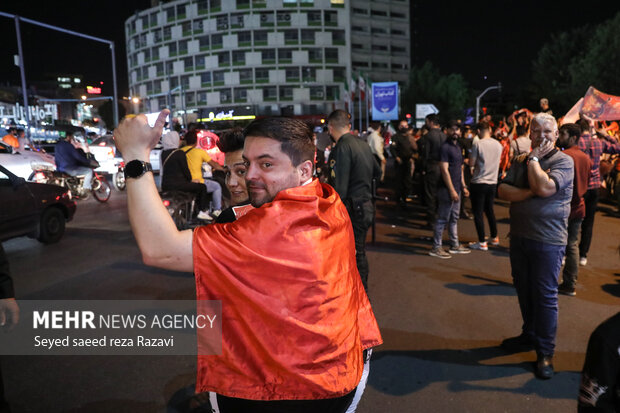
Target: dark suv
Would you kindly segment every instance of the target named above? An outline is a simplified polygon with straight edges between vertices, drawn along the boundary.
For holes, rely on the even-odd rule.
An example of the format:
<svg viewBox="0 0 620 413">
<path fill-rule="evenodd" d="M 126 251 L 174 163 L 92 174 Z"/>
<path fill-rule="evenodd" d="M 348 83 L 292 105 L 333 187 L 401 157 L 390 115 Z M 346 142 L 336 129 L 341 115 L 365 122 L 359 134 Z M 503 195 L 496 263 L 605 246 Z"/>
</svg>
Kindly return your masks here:
<svg viewBox="0 0 620 413">
<path fill-rule="evenodd" d="M 72 219 L 76 210 L 76 202 L 71 200 L 67 189 L 55 185 L 27 182 L 0 165 L 0 241 L 22 236 L 27 236 L 35 238 L 44 243 L 54 243 L 59 241 L 64 233 L 66 223 Z"/>
</svg>

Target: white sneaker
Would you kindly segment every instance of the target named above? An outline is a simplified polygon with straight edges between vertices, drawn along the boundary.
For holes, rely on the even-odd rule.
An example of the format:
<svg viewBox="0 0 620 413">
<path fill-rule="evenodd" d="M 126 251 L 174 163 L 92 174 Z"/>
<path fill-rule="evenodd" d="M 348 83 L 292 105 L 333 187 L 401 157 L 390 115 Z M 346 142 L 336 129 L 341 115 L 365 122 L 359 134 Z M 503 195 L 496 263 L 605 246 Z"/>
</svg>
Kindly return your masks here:
<svg viewBox="0 0 620 413">
<path fill-rule="evenodd" d="M 216 218 L 220 215 L 222 211 L 220 210 L 213 210 L 215 211 L 211 212 L 211 216 L 215 218 Z"/>
<path fill-rule="evenodd" d="M 488 251 L 488 247 L 487 242 L 470 242 L 469 245 L 469 249 L 475 250 Z"/>
<path fill-rule="evenodd" d="M 581 266 L 585 266 L 587 263 L 587 258 L 585 257 L 580 257 L 579 261 L 579 265 Z"/>
<path fill-rule="evenodd" d="M 202 220 L 211 221 L 214 219 L 205 211 L 200 211 L 197 215 L 197 219 Z"/>
</svg>

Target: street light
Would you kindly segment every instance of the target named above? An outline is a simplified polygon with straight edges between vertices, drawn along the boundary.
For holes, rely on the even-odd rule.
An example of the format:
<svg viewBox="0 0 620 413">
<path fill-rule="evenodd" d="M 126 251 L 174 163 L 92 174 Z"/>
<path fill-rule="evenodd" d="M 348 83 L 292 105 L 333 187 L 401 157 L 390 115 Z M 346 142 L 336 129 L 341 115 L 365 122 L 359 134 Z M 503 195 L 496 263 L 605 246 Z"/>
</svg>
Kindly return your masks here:
<svg viewBox="0 0 620 413">
<path fill-rule="evenodd" d="M 494 89 L 498 89 L 501 93 L 501 89 L 502 87 L 501 82 L 497 82 L 499 83 L 495 86 L 491 86 L 485 89 L 476 99 L 476 123 L 480 122 L 479 121 L 479 113 L 480 99 L 489 91 Z"/>
</svg>

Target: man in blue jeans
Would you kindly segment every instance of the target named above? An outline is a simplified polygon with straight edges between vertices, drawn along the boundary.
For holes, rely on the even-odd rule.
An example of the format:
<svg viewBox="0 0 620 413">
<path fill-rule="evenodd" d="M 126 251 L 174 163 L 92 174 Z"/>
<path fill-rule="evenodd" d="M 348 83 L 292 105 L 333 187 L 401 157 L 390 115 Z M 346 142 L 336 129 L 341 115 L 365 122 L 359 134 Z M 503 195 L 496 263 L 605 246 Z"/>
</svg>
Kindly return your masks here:
<svg viewBox="0 0 620 413">
<path fill-rule="evenodd" d="M 461 201 L 460 196 L 462 189 L 465 196 L 470 196 L 465 184 L 462 171 L 464 162 L 461 149 L 457 142 L 461 133 L 459 124 L 455 120 L 449 122 L 448 131 L 449 138 L 441 146 L 439 152 L 439 165 L 441 176 L 437 191 L 437 218 L 434 224 L 434 232 L 433 247 L 428 255 L 444 259 L 451 258 L 451 254 L 466 254 L 472 251 L 461 245 L 458 238 L 457 224 L 459 218 Z M 447 225 L 450 241 L 449 253 L 442 249 L 442 243 L 443 231 Z"/>
<path fill-rule="evenodd" d="M 558 133 L 556 120 L 550 115 L 541 112 L 532 119 L 530 133 L 533 149 L 526 162 L 514 162 L 498 189 L 499 197 L 511 201 L 510 212 L 510 259 L 513 279 L 523 320 L 522 333 L 518 336 L 504 340 L 501 346 L 512 352 L 536 350 L 537 358 L 535 373 L 538 378 L 549 379 L 554 375 L 552 360 L 554 354 L 558 315 L 558 277 L 567 241 L 567 225 L 573 188 L 574 167 L 572 159 L 554 148 Z"/>
</svg>

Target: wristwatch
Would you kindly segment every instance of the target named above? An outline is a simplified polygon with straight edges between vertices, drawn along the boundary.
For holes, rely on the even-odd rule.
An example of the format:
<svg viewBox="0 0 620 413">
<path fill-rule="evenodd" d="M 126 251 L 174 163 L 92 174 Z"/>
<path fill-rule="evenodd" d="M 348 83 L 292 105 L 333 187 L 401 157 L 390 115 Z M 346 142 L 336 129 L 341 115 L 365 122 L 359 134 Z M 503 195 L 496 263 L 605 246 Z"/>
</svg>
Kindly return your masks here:
<svg viewBox="0 0 620 413">
<path fill-rule="evenodd" d="M 152 166 L 150 163 L 138 160 L 132 160 L 125 165 L 124 174 L 125 178 L 139 178 L 147 172 L 153 171 Z"/>
<path fill-rule="evenodd" d="M 539 162 L 539 158 L 535 156 L 534 156 L 530 158 L 530 162 L 531 161 Z"/>
</svg>

